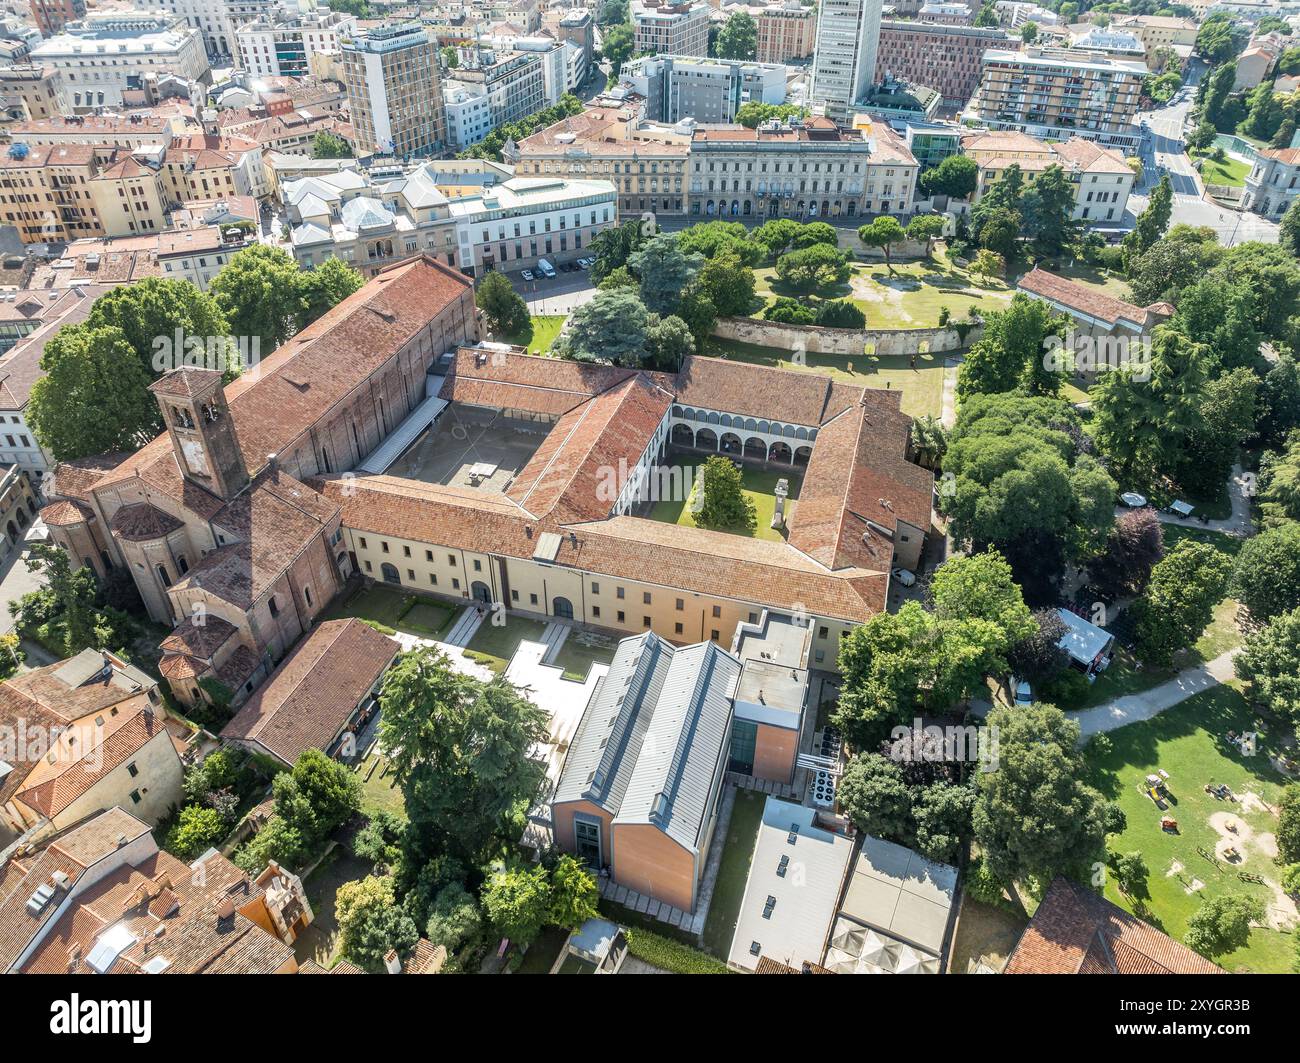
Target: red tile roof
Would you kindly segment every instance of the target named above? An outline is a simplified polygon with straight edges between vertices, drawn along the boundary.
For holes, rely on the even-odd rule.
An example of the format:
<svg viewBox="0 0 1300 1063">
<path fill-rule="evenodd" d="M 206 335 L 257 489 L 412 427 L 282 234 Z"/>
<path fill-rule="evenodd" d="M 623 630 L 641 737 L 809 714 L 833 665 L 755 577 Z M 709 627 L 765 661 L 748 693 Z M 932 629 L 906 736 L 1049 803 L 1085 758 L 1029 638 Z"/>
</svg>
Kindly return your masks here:
<svg viewBox="0 0 1300 1063">
<path fill-rule="evenodd" d="M 1005 974 L 1220 974 L 1227 972 L 1172 938 L 1082 886 L 1058 877 L 1052 884 L 1009 959 Z"/>
</svg>

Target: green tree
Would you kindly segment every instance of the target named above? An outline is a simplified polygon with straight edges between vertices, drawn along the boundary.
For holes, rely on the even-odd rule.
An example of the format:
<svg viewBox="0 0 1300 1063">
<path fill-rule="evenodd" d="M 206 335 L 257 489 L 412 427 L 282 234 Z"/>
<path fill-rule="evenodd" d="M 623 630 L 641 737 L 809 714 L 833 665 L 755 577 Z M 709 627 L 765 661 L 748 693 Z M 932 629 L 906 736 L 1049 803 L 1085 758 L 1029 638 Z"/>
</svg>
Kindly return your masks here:
<svg viewBox="0 0 1300 1063">
<path fill-rule="evenodd" d="M 1121 892 L 1129 896 L 1143 896 L 1146 892 L 1146 882 L 1149 872 L 1141 851 L 1109 852 L 1107 856 L 1107 865 L 1115 876 L 1117 885 Z"/>
<path fill-rule="evenodd" d="M 1038 36 L 1038 27 L 1036 23 L 1029 21 L 1022 24 L 1020 31 L 1020 36 L 1023 43 L 1028 44 L 1036 40 Z"/>
<path fill-rule="evenodd" d="M 1173 192 L 1169 176 L 1165 172 L 1149 198 L 1147 207 L 1138 217 L 1134 229 L 1124 237 L 1123 244 L 1125 259 L 1129 261 L 1148 250 L 1167 231 L 1172 214 Z"/>
<path fill-rule="evenodd" d="M 697 469 L 696 484 L 692 502 L 694 523 L 700 527 L 719 529 L 752 531 L 756 523 L 754 501 L 745 494 L 741 472 L 732 460 L 722 455 L 709 456 Z"/>
<path fill-rule="evenodd" d="M 932 470 L 940 467 L 948 445 L 947 434 L 940 420 L 930 413 L 913 419 L 909 431 L 910 445 L 917 463 Z"/>
<path fill-rule="evenodd" d="M 781 256 L 776 262 L 776 273 L 780 280 L 797 292 L 810 292 L 829 289 L 846 283 L 851 273 L 847 252 L 825 244 L 816 244 L 809 247 L 791 251 Z"/>
<path fill-rule="evenodd" d="M 1263 707 L 1272 713 L 1290 720 L 1300 730 L 1300 609 L 1276 615 L 1263 627 L 1246 635 L 1241 653 L 1233 661 L 1236 676 L 1249 684 L 1249 695 L 1252 703 Z"/>
<path fill-rule="evenodd" d="M 1226 595 L 1232 570 L 1231 561 L 1222 553 L 1210 545 L 1185 538 L 1176 544 L 1153 569 L 1149 586 L 1135 607 L 1137 616 L 1136 637 L 1140 656 L 1150 664 L 1164 666 L 1171 664 L 1174 653 L 1193 645 L 1213 619 L 1214 608 Z"/>
<path fill-rule="evenodd" d="M 752 232 L 752 239 L 764 248 L 769 256 L 775 258 L 788 248 L 800 231 L 800 223 L 792 219 L 779 218 L 766 221 Z"/>
<path fill-rule="evenodd" d="M 898 220 L 886 214 L 857 229 L 859 239 L 865 246 L 881 249 L 889 272 L 894 273 L 891 257 L 891 246 L 905 239 L 906 234 Z"/>
<path fill-rule="evenodd" d="M 727 253 L 735 257 L 744 265 L 751 267 L 760 262 L 768 250 L 757 239 L 757 230 L 753 235 L 743 223 L 714 220 L 693 225 L 676 234 L 679 248 L 685 253 L 698 252 L 707 260 Z M 797 230 L 797 223 L 791 222 Z"/>
<path fill-rule="evenodd" d="M 300 330 L 306 327 L 361 288 L 365 282 L 361 274 L 340 259 L 330 257 L 326 261 L 311 269 L 303 271 L 299 276 L 301 307 L 297 316 L 297 326 Z"/>
<path fill-rule="evenodd" d="M 991 550 L 982 553 L 952 557 L 938 567 L 931 581 L 930 594 L 935 615 L 942 620 L 981 620 L 995 625 L 1005 646 L 1010 646 L 1032 635 L 1037 625 L 1024 601 L 1021 589 L 1014 581 L 1011 568 L 998 552 Z"/>
<path fill-rule="evenodd" d="M 353 157 L 353 151 L 346 141 L 334 134 L 323 131 L 316 134 L 312 142 L 312 159 L 338 159 L 349 158 Z"/>
<path fill-rule="evenodd" d="M 927 257 L 931 254 L 931 241 L 942 235 L 945 227 L 945 219 L 940 215 L 918 215 L 907 225 L 906 232 L 908 239 L 925 245 Z"/>
<path fill-rule="evenodd" d="M 628 257 L 627 265 L 640 279 L 640 294 L 645 306 L 651 311 L 662 314 L 673 314 L 678 307 L 683 291 L 699 272 L 704 262 L 703 256 L 697 252 L 683 252 L 675 235 L 661 233 L 651 238 Z"/>
<path fill-rule="evenodd" d="M 1006 266 L 1006 260 L 1004 255 L 988 248 L 983 248 L 978 253 L 972 267 L 972 271 L 977 275 L 982 276 L 987 280 L 1002 276 L 1005 272 Z M 985 235 L 988 236 L 993 230 L 992 226 L 985 228 Z"/>
<path fill-rule="evenodd" d="M 488 879 L 481 894 L 484 911 L 500 933 L 518 945 L 527 945 L 535 939 L 547 921 L 552 909 L 552 889 L 546 869 L 539 864 L 527 866 L 519 865 L 499 867 Z"/>
<path fill-rule="evenodd" d="M 1051 349 L 1048 344 L 1049 337 L 1059 337 L 1064 330 L 1064 321 L 1041 301 L 1018 292 L 1005 310 L 986 313 L 982 337 L 971 349 L 958 371 L 957 395 L 963 399 L 973 394 L 1005 392 L 1020 388 L 1030 394 L 1055 395 L 1062 385 L 1066 367 L 1046 368 Z"/>
<path fill-rule="evenodd" d="M 921 789 L 915 798 L 912 810 L 915 823 L 915 847 L 926 858 L 951 864 L 957 856 L 962 844 L 971 834 L 976 792 L 970 785 L 956 785 L 941 781 Z"/>
<path fill-rule="evenodd" d="M 881 754 L 860 753 L 851 760 L 845 769 L 837 789 L 837 800 L 855 826 L 864 833 L 897 841 L 909 841 L 912 833 L 912 796 L 899 765 Z"/>
<path fill-rule="evenodd" d="M 815 221 L 802 224 L 795 235 L 791 246 L 797 250 L 813 246 L 817 244 L 823 244 L 833 247 L 838 247 L 839 235 L 835 227 L 826 222 Z"/>
<path fill-rule="evenodd" d="M 634 49 L 634 32 L 631 24 L 618 24 L 604 30 L 601 45 L 601 52 L 610 64 L 610 84 L 616 83 L 623 64 L 631 57 Z"/>
<path fill-rule="evenodd" d="M 530 327 L 530 315 L 527 304 L 504 274 L 497 271 L 490 271 L 478 282 L 476 294 L 476 305 L 482 310 L 492 332 L 499 337 L 523 334 Z"/>
<path fill-rule="evenodd" d="M 226 319 L 211 296 L 187 281 L 154 277 L 133 283 L 114 287 L 96 300 L 86 321 L 88 328 L 112 327 L 119 330 L 135 352 L 148 379 L 180 366 L 187 339 L 202 341 L 204 352 L 210 349 L 209 340 L 227 335 L 229 329 Z M 212 364 L 213 369 L 226 372 L 229 367 Z"/>
<path fill-rule="evenodd" d="M 1220 64 L 1233 57 L 1238 53 L 1239 49 L 1234 38 L 1232 21 L 1226 15 L 1216 14 L 1204 20 L 1198 30 L 1194 46 L 1195 53 L 1205 59 L 1211 64 Z"/>
<path fill-rule="evenodd" d="M 739 11 L 729 16 L 718 34 L 715 54 L 719 59 L 752 60 L 756 57 L 757 39 L 757 23 L 751 15 L 744 11 Z"/>
<path fill-rule="evenodd" d="M 64 327 L 47 341 L 39 362 L 43 375 L 32 384 L 26 417 L 38 442 L 59 462 L 110 452 L 135 450 L 154 434 L 160 423 L 158 407 L 148 388 L 150 379 L 124 333 L 114 326 L 95 326 L 88 322 Z"/>
<path fill-rule="evenodd" d="M 1220 132 L 1231 132 L 1227 105 L 1236 77 L 1236 62 L 1225 62 L 1216 67 L 1205 81 L 1206 85 L 1205 95 L 1200 107 L 1200 115 L 1204 121 Z"/>
<path fill-rule="evenodd" d="M 1013 645 L 1006 656 L 1012 675 L 1033 685 L 1044 685 L 1059 676 L 1069 665 L 1070 658 L 1060 645 L 1067 632 L 1064 622 L 1055 608 L 1036 610 L 1032 615 L 1035 622 L 1035 630 L 1029 635 Z"/>
<path fill-rule="evenodd" d="M 236 253 L 210 284 L 209 293 L 225 316 L 233 333 L 239 337 L 258 337 L 263 351 L 268 353 L 279 347 L 293 334 L 302 306 L 300 271 L 291 256 L 281 248 L 259 243 Z"/>
<path fill-rule="evenodd" d="M 1078 236 L 1078 224 L 1073 218 L 1076 190 L 1059 164 L 1053 164 L 1045 169 L 1022 194 L 1019 207 L 1022 219 L 1022 229 L 1032 240 L 1036 249 L 1042 254 L 1057 255 Z"/>
<path fill-rule="evenodd" d="M 815 314 L 815 322 L 819 325 L 829 328 L 860 329 L 866 326 L 866 316 L 860 308 L 847 300 L 829 300 L 819 304 Z"/>
<path fill-rule="evenodd" d="M 741 104 L 736 113 L 735 122 L 752 129 L 765 122 L 774 121 L 782 122 L 805 117 L 808 113 L 808 109 L 796 105 L 784 104 L 777 105 L 764 103 L 760 101 L 749 101 Z"/>
<path fill-rule="evenodd" d="M 1232 577 L 1232 595 L 1250 610 L 1253 619 L 1263 622 L 1300 606 L 1300 524 L 1290 522 L 1269 529 L 1246 541 L 1238 555 Z"/>
<path fill-rule="evenodd" d="M 1205 899 L 1189 919 L 1184 941 L 1191 948 L 1209 959 L 1246 946 L 1250 935 L 1251 923 L 1263 920 L 1265 913 L 1263 902 L 1245 894 L 1219 894 Z"/>
<path fill-rule="evenodd" d="M 976 190 L 978 183 L 978 166 L 974 159 L 963 155 L 951 155 L 942 160 L 938 165 L 924 172 L 920 179 L 921 191 L 927 196 L 944 195 L 952 198 L 965 199 L 970 197 Z"/>
<path fill-rule="evenodd" d="M 1279 524 L 1288 521 L 1300 521 L 1300 434 L 1293 432 L 1282 452 L 1269 452 L 1261 463 L 1259 501 L 1261 510 L 1268 525 Z"/>
<path fill-rule="evenodd" d="M 647 355 L 647 333 L 651 318 L 639 296 L 629 289 L 599 290 L 594 298 L 571 313 L 568 333 L 562 342 L 562 350 L 566 357 L 583 362 L 609 361 L 613 364 L 632 367 L 640 366 Z"/>
<path fill-rule="evenodd" d="M 544 768 L 531 752 L 547 736 L 548 716 L 503 678 L 484 683 L 458 673 L 440 650 L 426 647 L 401 654 L 387 675 L 380 697 L 384 747 L 394 751 L 392 762 L 410 822 L 404 840 L 409 868 L 417 868 L 446 851 L 477 867 L 494 846 L 512 834 L 519 817 L 536 798 L 544 779 Z"/>
<path fill-rule="evenodd" d="M 227 830 L 227 825 L 220 813 L 214 808 L 191 804 L 181 809 L 175 822 L 168 832 L 165 847 L 170 853 L 183 860 L 190 861 L 220 842 Z"/>
<path fill-rule="evenodd" d="M 395 949 L 400 958 L 409 954 L 419 939 L 418 928 L 396 899 L 394 878 L 388 877 L 368 876 L 362 879 L 345 883 L 338 887 L 335 902 L 335 915 L 339 930 L 339 949 L 342 956 L 369 973 L 385 972 L 385 955 Z"/>
<path fill-rule="evenodd" d="M 1161 475 L 1173 475 L 1180 466 L 1190 436 L 1199 423 L 1201 397 L 1208 375 L 1209 351 L 1173 329 L 1161 325 L 1153 335 L 1149 363 L 1132 363 L 1103 372 L 1092 392 L 1094 416 L 1094 438 L 1122 477 L 1147 485 Z"/>
<path fill-rule="evenodd" d="M 1279 804 L 1277 831 L 1278 860 L 1285 865 L 1300 861 L 1300 784 L 1290 783 L 1284 788 Z"/>
<path fill-rule="evenodd" d="M 1134 300 L 1143 306 L 1159 301 L 1176 301 L 1182 289 L 1203 277 L 1222 259 L 1224 252 L 1213 229 L 1174 224 L 1165 236 L 1154 243 L 1146 252 L 1131 259 L 1127 266 Z"/>
<path fill-rule="evenodd" d="M 456 70 L 459 66 L 459 54 L 455 47 L 448 46 L 443 48 L 440 53 L 443 64 L 448 70 Z"/>
<path fill-rule="evenodd" d="M 590 267 L 591 280 L 598 285 L 609 275 L 619 268 L 626 266 L 629 257 L 647 239 L 654 234 L 653 226 L 637 221 L 627 221 L 618 226 L 603 230 L 592 238 L 589 250 L 594 253 L 595 263 Z"/>
<path fill-rule="evenodd" d="M 646 328 L 646 355 L 644 363 L 646 368 L 675 373 L 681 366 L 684 360 L 694 352 L 695 340 L 687 323 L 675 315 L 663 317 L 651 313 Z"/>
<path fill-rule="evenodd" d="M 1223 484 L 1236 458 L 1239 449 L 1255 432 L 1256 402 L 1259 380 L 1252 369 L 1241 367 L 1208 382 L 1198 404 L 1198 422 L 1188 437 L 1182 468 L 1177 473 L 1177 482 L 1204 493 L 1215 490 Z"/>
<path fill-rule="evenodd" d="M 1044 883 L 1058 874 L 1086 865 L 1102 848 L 1109 811 L 1101 795 L 1085 782 L 1086 767 L 1078 747 L 1079 725 L 1050 705 L 996 706 L 988 715 L 986 725 L 998 735 L 998 770 L 976 775 L 978 794 L 973 815 L 973 833 L 994 873 L 1010 881 L 1031 876 Z"/>
<path fill-rule="evenodd" d="M 546 917 L 547 924 L 570 930 L 578 930 L 587 920 L 596 916 L 599 891 L 595 877 L 577 859 L 564 854 L 550 873 L 550 899 Z"/>
<path fill-rule="evenodd" d="M 699 271 L 698 280 L 700 287 L 714 305 L 718 314 L 722 316 L 742 316 L 748 314 L 754 299 L 756 281 L 754 271 L 733 252 L 724 251 L 709 258 Z"/>
</svg>

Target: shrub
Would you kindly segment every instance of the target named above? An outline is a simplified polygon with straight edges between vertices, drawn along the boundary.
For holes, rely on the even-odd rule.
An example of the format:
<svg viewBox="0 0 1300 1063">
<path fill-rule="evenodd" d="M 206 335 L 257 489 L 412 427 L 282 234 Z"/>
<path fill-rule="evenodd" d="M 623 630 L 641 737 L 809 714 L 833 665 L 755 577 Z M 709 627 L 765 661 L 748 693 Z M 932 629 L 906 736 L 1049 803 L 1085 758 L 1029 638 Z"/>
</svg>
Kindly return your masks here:
<svg viewBox="0 0 1300 1063">
<path fill-rule="evenodd" d="M 866 324 L 866 316 L 860 308 L 846 300 L 834 300 L 822 303 L 817 312 L 816 322 L 823 327 L 852 329 L 863 328 Z"/>
<path fill-rule="evenodd" d="M 768 320 L 780 323 L 803 325 L 810 325 L 816 323 L 816 314 L 814 310 L 798 300 L 788 297 L 779 297 L 763 311 L 763 317 Z"/>
<path fill-rule="evenodd" d="M 965 888 L 967 894 L 974 899 L 983 903 L 996 906 L 1002 906 L 1008 903 L 1003 897 L 1004 885 L 982 857 L 976 857 L 969 863 L 966 875 Z"/>
<path fill-rule="evenodd" d="M 1039 693 L 1039 701 L 1064 709 L 1070 709 L 1080 707 L 1087 696 L 1090 686 L 1085 675 L 1072 667 L 1064 670 L 1059 676 L 1047 683 Z"/>
<path fill-rule="evenodd" d="M 625 929 L 629 953 L 658 968 L 677 974 L 727 974 L 731 972 L 725 963 L 711 956 L 670 939 L 642 929 L 629 927 Z"/>
</svg>

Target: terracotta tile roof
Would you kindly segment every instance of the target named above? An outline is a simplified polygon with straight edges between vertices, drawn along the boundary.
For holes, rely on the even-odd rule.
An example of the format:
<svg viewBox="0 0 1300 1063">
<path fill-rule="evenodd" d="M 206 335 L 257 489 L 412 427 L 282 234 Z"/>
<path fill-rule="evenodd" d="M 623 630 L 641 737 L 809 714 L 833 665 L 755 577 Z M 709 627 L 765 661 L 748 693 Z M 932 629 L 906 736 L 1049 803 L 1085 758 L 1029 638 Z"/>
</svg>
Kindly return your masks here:
<svg viewBox="0 0 1300 1063">
<path fill-rule="evenodd" d="M 1062 143 L 1054 144 L 1053 149 L 1056 155 L 1072 166 L 1085 173 L 1133 174 L 1133 170 L 1128 164 L 1121 153 L 1076 136 Z"/>
<path fill-rule="evenodd" d="M 209 660 L 238 630 L 235 626 L 222 618 L 214 615 L 207 615 L 200 626 L 189 616 L 162 641 L 161 647 L 165 653 L 182 653 Z"/>
<path fill-rule="evenodd" d="M 240 645 L 234 650 L 229 658 L 216 669 L 216 678 L 232 690 L 236 690 L 249 679 L 261 664 L 257 654 L 245 645 Z"/>
<path fill-rule="evenodd" d="M 1143 330 L 1155 324 L 1150 313 L 1142 308 L 1107 295 L 1092 288 L 1036 267 L 1018 281 L 1018 289 L 1056 304 L 1064 309 L 1104 322 L 1112 327 L 1123 320 Z"/>
<path fill-rule="evenodd" d="M 68 526 L 86 522 L 94 518 L 94 513 L 90 506 L 83 502 L 71 500 L 53 502 L 40 510 L 40 517 L 47 526 Z"/>
<path fill-rule="evenodd" d="M 181 681 L 195 678 L 204 674 L 210 669 L 207 662 L 191 655 L 180 653 L 170 653 L 164 655 L 159 664 L 159 670 L 162 675 L 169 680 Z"/>
<path fill-rule="evenodd" d="M 1286 165 L 1293 166 L 1300 164 L 1300 148 L 1290 147 L 1286 148 L 1269 148 L 1260 150 L 1259 154 L 1267 158 L 1278 161 Z"/>
<path fill-rule="evenodd" d="M 223 729 L 220 737 L 255 742 L 288 764 L 294 764 L 301 753 L 309 747 L 326 751 L 399 650 L 399 644 L 354 618 L 324 622 L 312 631 L 292 652 Z"/>
<path fill-rule="evenodd" d="M 845 411 L 821 429 L 812 451 L 790 527 L 789 543 L 833 570 L 849 567 L 888 568 L 895 546 L 888 536 L 880 534 L 872 525 L 896 534 L 900 519 L 927 534 L 930 528 L 933 488 L 932 474 L 907 460 L 911 420 L 898 410 L 899 393 L 865 392 L 865 405 Z"/>
<path fill-rule="evenodd" d="M 33 332 L 24 337 L 0 358 L 0 409 L 21 411 L 29 401 L 32 385 L 45 374 L 40 365 L 47 342 L 64 326 L 81 322 L 86 319 L 95 300 L 109 288 L 101 285 L 88 285 L 79 296 L 74 292 L 59 296 L 57 301 L 51 302 L 42 322 Z"/>
<path fill-rule="evenodd" d="M 312 540 L 337 517 L 337 508 L 299 481 L 280 470 L 267 470 L 249 487 L 210 519 L 236 541 L 211 551 L 173 585 L 178 589 L 199 588 L 240 608 L 249 610 L 272 586 Z"/>
<path fill-rule="evenodd" d="M 105 717 L 105 727 L 79 736 L 83 739 L 72 748 L 60 742 L 58 763 L 51 765 L 43 759 L 13 798 L 43 816 L 53 818 L 84 796 L 97 784 L 160 735 L 166 733 L 162 720 L 152 710 L 147 696 L 139 695 L 111 720 Z"/>
<path fill-rule="evenodd" d="M 9 972 L 34 938 L 50 921 L 58 910 L 58 895 L 36 915 L 27 909 L 27 902 L 38 887 L 51 883 L 53 874 L 61 872 L 69 877 L 69 885 L 75 885 L 85 870 L 115 851 L 122 839 L 129 843 L 148 833 L 148 826 L 119 808 L 114 807 L 57 837 L 42 850 L 29 857 L 12 857 L 0 870 L 0 972 Z"/>
<path fill-rule="evenodd" d="M 231 862 L 215 852 L 207 856 L 195 869 L 163 851 L 157 851 L 133 866 L 125 863 L 79 895 L 77 905 L 61 917 L 22 968 L 24 973 L 89 974 L 93 969 L 85 962 L 99 935 L 111 927 L 123 926 L 136 940 L 121 952 L 107 972 L 113 974 L 139 974 L 150 960 L 165 961 L 165 973 L 271 973 L 292 964 L 293 950 L 240 912 L 263 896 L 262 890 Z M 236 913 L 223 919 L 218 912 L 225 901 L 233 903 Z"/>
<path fill-rule="evenodd" d="M 141 502 L 124 506 L 118 509 L 110 521 L 110 527 L 116 536 L 129 542 L 145 542 L 160 539 L 183 527 L 182 521 L 148 503 Z"/>
<path fill-rule="evenodd" d="M 798 372 L 728 360 L 691 356 L 686 359 L 674 382 L 675 401 L 680 406 L 700 407 L 770 421 L 774 420 L 812 427 L 822 425 L 859 399 L 848 385 L 833 386 L 831 378 L 819 374 Z"/>
<path fill-rule="evenodd" d="M 534 516 L 546 515 L 562 523 L 601 519 L 609 514 L 613 499 L 609 496 L 608 470 L 635 469 L 672 402 L 670 394 L 639 375 L 589 400 L 560 419 L 511 485 L 507 495 Z"/>
<path fill-rule="evenodd" d="M 91 490 L 105 474 L 120 465 L 129 455 L 123 452 L 89 457 L 57 463 L 51 477 L 46 480 L 46 493 L 61 498 L 76 499 L 87 502 L 91 501 Z"/>
<path fill-rule="evenodd" d="M 426 939 L 420 938 L 417 943 L 411 955 L 406 961 L 403 967 L 403 974 L 436 974 L 440 972 L 447 959 L 447 951 L 443 945 L 435 946 Z"/>
<path fill-rule="evenodd" d="M 754 970 L 755 974 L 833 974 L 836 973 L 816 963 L 808 963 L 803 966 L 807 969 L 796 968 L 762 954 Z"/>
<path fill-rule="evenodd" d="M 1227 973 L 1177 941 L 1082 886 L 1058 877 L 1052 884 L 1009 959 L 1005 974 L 1220 974 Z"/>
</svg>

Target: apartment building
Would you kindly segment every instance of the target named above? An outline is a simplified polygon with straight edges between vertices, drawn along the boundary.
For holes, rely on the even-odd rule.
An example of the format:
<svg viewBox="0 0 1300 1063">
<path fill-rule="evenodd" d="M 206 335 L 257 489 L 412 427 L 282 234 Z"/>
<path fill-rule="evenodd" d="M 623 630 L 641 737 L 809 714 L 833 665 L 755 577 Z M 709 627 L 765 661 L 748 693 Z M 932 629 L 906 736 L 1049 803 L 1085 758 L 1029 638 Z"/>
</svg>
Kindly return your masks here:
<svg viewBox="0 0 1300 1063">
<path fill-rule="evenodd" d="M 1074 219 L 1095 227 L 1114 228 L 1124 224 L 1128 199 L 1135 181 L 1135 174 L 1121 153 L 1080 137 L 1049 143 L 1016 131 L 970 133 L 962 138 L 962 153 L 975 160 L 979 168 L 977 189 L 972 202 L 978 201 L 1012 164 L 1017 165 L 1029 181 L 1053 164 L 1061 166 L 1075 189 Z"/>
<path fill-rule="evenodd" d="M 33 21 L 43 37 L 50 37 L 61 32 L 67 24 L 84 18 L 87 12 L 86 0 L 30 0 L 30 8 Z"/>
<path fill-rule="evenodd" d="M 619 87 L 645 98 L 645 116 L 651 121 L 673 123 L 689 118 L 701 123 L 731 123 L 744 102 L 784 103 L 786 96 L 786 68 L 782 65 L 709 58 L 695 59 L 661 55 L 639 57 L 623 64 Z"/>
<path fill-rule="evenodd" d="M 634 28 L 634 55 L 651 54 L 655 55 L 708 56 L 708 35 L 711 9 L 707 3 L 684 0 L 631 0 L 631 15 Z"/>
<path fill-rule="evenodd" d="M 544 52 L 526 50 L 482 51 L 477 65 L 457 67 L 456 80 L 472 87 L 481 88 L 487 97 L 494 126 L 519 121 L 547 107 L 546 74 L 544 67 Z"/>
<path fill-rule="evenodd" d="M 1129 31 L 1091 26 L 1088 30 L 1069 39 L 1069 49 L 1093 52 L 1111 58 L 1146 63 L 1146 49 L 1140 37 L 1135 33 Z"/>
<path fill-rule="evenodd" d="M 13 226 L 24 244 L 72 240 L 80 237 L 103 235 L 103 229 L 91 185 L 94 178 L 114 163 L 121 153 L 119 149 L 101 146 L 77 145 L 27 147 L 16 143 L 0 160 L 0 224 Z"/>
<path fill-rule="evenodd" d="M 932 88 L 939 92 L 946 106 L 962 106 L 968 101 L 980 83 L 985 52 L 992 48 L 1005 48 L 1009 42 L 1006 33 L 1000 29 L 931 22 L 887 20 L 881 23 L 875 81 L 881 82 L 891 78 Z"/>
<path fill-rule="evenodd" d="M 447 78 L 443 83 L 443 93 L 447 127 L 448 143 L 450 150 L 458 152 L 482 140 L 495 126 L 490 98 L 485 86 Z"/>
<path fill-rule="evenodd" d="M 1269 219 L 1280 220 L 1300 190 L 1300 148 L 1291 146 L 1286 148 L 1266 148 L 1259 151 L 1251 170 L 1245 180 L 1245 189 L 1242 200 L 1242 207 Z"/>
<path fill-rule="evenodd" d="M 865 94 L 875 80 L 882 14 L 882 0 L 823 0 L 817 30 L 814 58 L 811 98 L 831 120 L 846 121 L 855 105 Z"/>
<path fill-rule="evenodd" d="M 787 217 L 799 219 L 880 214 L 904 215 L 910 213 L 919 165 L 903 141 L 884 121 L 870 123 L 868 130 L 840 128 L 827 117 L 814 117 L 803 122 L 769 123 L 752 130 L 737 126 L 696 128 L 691 142 L 689 199 L 691 217 Z"/>
<path fill-rule="evenodd" d="M 610 181 L 618 192 L 618 211 L 624 215 L 682 216 L 688 210 L 684 185 L 691 145 L 691 124 L 685 122 L 675 126 L 649 122 L 634 108 L 594 107 L 556 123 L 518 142 L 506 161 L 515 164 L 518 176 L 559 176 L 572 179 Z"/>
<path fill-rule="evenodd" d="M 1194 44 L 1199 28 L 1196 20 L 1171 16 L 1133 15 L 1129 16 L 1115 16 L 1111 24 L 1113 30 L 1135 33 L 1142 42 L 1149 56 L 1160 48 L 1191 48 Z"/>
<path fill-rule="evenodd" d="M 340 38 L 355 29 L 357 18 L 348 14 L 326 10 L 321 10 L 286 18 L 274 18 L 245 23 L 234 30 L 240 64 L 245 72 L 257 76 L 284 76 L 303 77 L 309 73 L 311 55 L 338 52 Z"/>
<path fill-rule="evenodd" d="M 65 114 L 70 110 L 62 73 L 53 67 L 27 66 L 0 67 L 0 97 L 20 104 L 21 115 L 19 121 L 48 118 Z"/>
<path fill-rule="evenodd" d="M 981 84 L 965 115 L 993 130 L 1016 130 L 1055 140 L 1076 135 L 1124 150 L 1133 150 L 1142 139 L 1134 122 L 1147 69 L 1143 63 L 1111 59 L 1070 51 L 1030 48 L 1023 51 L 991 50 L 985 52 Z"/>
<path fill-rule="evenodd" d="M 748 13 L 755 20 L 757 35 L 756 60 L 761 63 L 781 63 L 810 57 L 813 53 L 816 33 L 816 11 L 814 7 L 806 6 L 798 0 L 784 0 L 766 4 L 726 3 L 721 6 L 722 15 L 727 16 L 740 12 Z"/>
<path fill-rule="evenodd" d="M 971 25 L 974 20 L 974 13 L 971 7 L 961 2 L 934 2 L 923 4 L 914 17 L 915 21 L 934 24 L 955 25 Z"/>
<path fill-rule="evenodd" d="M 351 118 L 361 153 L 392 154 L 400 157 L 428 155 L 444 149 L 447 138 L 436 38 L 417 23 L 388 24 L 343 36 L 340 45 Z"/>
<path fill-rule="evenodd" d="M 583 69 L 588 70 L 592 67 L 595 51 L 595 27 L 592 13 L 582 8 L 574 8 L 565 12 L 555 25 L 555 36 L 562 42 L 574 44 L 583 51 Z"/>
<path fill-rule="evenodd" d="M 201 35 L 179 19 L 165 15 L 129 12 L 88 15 L 83 21 L 68 24 L 63 32 L 43 42 L 32 53 L 33 64 L 55 68 L 62 73 L 73 111 L 122 106 L 124 93 L 142 90 L 147 74 L 168 74 L 205 85 L 212 79 Z"/>
<path fill-rule="evenodd" d="M 241 24 L 271 17 L 276 5 L 274 0 L 137 0 L 141 8 L 163 12 L 182 19 L 202 35 L 205 49 L 209 55 L 223 58 L 238 57 L 237 30 Z"/>
</svg>

